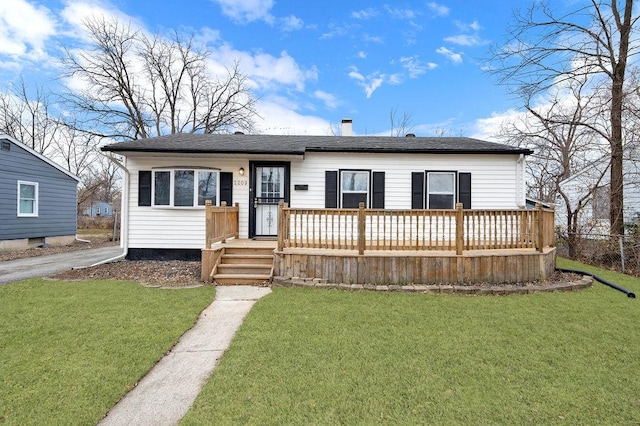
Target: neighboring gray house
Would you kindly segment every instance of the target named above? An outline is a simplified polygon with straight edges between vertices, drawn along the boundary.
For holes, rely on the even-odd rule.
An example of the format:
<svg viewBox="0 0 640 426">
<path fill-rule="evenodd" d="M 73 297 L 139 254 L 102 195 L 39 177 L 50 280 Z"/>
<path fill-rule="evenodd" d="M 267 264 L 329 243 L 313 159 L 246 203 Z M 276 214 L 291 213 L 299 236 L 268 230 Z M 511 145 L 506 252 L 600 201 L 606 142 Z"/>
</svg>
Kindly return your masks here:
<svg viewBox="0 0 640 426">
<path fill-rule="evenodd" d="M 19 249 L 34 245 L 46 244 L 53 245 L 63 245 L 74 241 L 77 229 L 77 190 L 78 178 L 50 160 L 10 136 L 0 134 L 0 219 L 0 249 Z"/>
<path fill-rule="evenodd" d="M 82 209 L 82 214 L 86 216 L 95 217 L 113 217 L 113 207 L 108 203 L 104 201 L 96 201 L 91 203 L 91 205 L 86 207 Z"/>
</svg>

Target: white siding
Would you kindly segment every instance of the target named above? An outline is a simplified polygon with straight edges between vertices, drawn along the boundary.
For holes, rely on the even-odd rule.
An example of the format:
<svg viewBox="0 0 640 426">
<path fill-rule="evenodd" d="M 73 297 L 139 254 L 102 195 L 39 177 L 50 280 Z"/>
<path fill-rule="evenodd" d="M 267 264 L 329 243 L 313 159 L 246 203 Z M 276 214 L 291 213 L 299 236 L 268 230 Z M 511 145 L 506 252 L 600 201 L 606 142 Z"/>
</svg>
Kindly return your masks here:
<svg viewBox="0 0 640 426">
<path fill-rule="evenodd" d="M 129 218 L 129 248 L 158 248 L 199 249 L 205 246 L 205 218 L 204 207 L 167 208 L 157 207 L 138 207 L 138 171 L 161 167 L 200 167 L 218 169 L 222 172 L 232 172 L 234 177 L 233 196 L 233 203 L 240 202 L 240 222 L 241 238 L 247 238 L 248 223 L 249 175 L 249 160 L 236 158 L 220 158 L 200 154 L 196 156 L 167 158 L 157 157 L 140 159 L 136 158 L 128 158 L 127 165 L 130 175 Z M 241 166 L 245 169 L 244 177 L 237 174 Z"/>
<path fill-rule="evenodd" d="M 411 172 L 423 172 L 427 170 L 446 170 L 472 173 L 472 209 L 512 209 L 524 204 L 523 188 L 517 189 L 518 155 L 447 155 L 399 154 L 314 153 L 307 153 L 303 159 L 291 161 L 290 207 L 324 208 L 324 182 L 326 170 L 351 169 L 363 169 L 385 172 L 385 207 L 389 209 L 411 209 Z M 171 157 L 157 156 L 141 157 L 135 156 L 127 158 L 127 167 L 130 172 L 129 223 L 129 248 L 156 248 L 199 249 L 205 246 L 205 223 L 203 207 L 181 208 L 138 207 L 138 171 L 161 167 L 199 167 L 220 169 L 221 172 L 232 172 L 234 177 L 233 202 L 240 204 L 240 238 L 248 238 L 249 182 L 249 159 L 236 158 L 200 154 L 190 156 L 186 155 Z M 295 184 L 308 184 L 308 191 L 293 190 Z M 238 173 L 240 167 L 245 168 L 245 175 L 241 177 Z"/>
<path fill-rule="evenodd" d="M 503 209 L 518 208 L 518 204 L 524 205 L 524 198 L 522 190 L 518 193 L 516 185 L 516 163 L 518 155 L 437 155 L 415 154 L 386 154 L 306 153 L 304 161 L 291 162 L 291 207 L 324 208 L 324 188 L 325 170 L 352 169 L 365 169 L 385 172 L 385 209 L 411 209 L 411 173 L 438 170 L 468 172 L 472 173 L 472 209 Z M 296 184 L 308 184 L 308 191 L 297 191 L 292 188 Z"/>
</svg>

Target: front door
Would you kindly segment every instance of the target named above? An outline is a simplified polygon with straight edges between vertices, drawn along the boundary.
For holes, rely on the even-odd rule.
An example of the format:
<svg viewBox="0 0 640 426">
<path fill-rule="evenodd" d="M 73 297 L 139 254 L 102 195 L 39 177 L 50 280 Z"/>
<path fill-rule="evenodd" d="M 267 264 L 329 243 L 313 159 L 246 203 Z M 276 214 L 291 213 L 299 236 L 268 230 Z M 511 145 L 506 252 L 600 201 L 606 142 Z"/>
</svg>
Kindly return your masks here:
<svg viewBox="0 0 640 426">
<path fill-rule="evenodd" d="M 250 237 L 273 237 L 277 236 L 278 223 L 278 204 L 282 201 L 289 202 L 289 163 L 269 163 L 255 162 L 251 164 L 251 184 L 250 193 L 252 198 L 250 201 L 251 210 L 250 225 Z"/>
</svg>

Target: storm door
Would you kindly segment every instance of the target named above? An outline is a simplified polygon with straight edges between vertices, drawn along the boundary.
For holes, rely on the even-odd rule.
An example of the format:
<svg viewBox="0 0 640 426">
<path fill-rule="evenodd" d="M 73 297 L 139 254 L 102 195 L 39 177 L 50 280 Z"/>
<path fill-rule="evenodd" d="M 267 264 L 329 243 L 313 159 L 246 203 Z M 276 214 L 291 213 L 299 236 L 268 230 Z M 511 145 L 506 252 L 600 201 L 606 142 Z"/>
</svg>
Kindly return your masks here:
<svg viewBox="0 0 640 426">
<path fill-rule="evenodd" d="M 273 237 L 277 236 L 278 223 L 278 205 L 281 201 L 288 202 L 289 171 L 289 167 L 288 163 L 252 163 L 251 190 L 252 197 L 251 204 L 251 237 Z"/>
</svg>

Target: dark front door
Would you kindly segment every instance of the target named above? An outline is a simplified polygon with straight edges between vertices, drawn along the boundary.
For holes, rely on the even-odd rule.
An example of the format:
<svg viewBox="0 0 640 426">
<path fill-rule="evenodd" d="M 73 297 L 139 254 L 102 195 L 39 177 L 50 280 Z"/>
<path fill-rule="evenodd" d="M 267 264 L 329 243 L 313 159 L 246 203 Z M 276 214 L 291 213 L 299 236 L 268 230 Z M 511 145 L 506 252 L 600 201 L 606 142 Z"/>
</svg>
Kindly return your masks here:
<svg viewBox="0 0 640 426">
<path fill-rule="evenodd" d="M 250 215 L 250 237 L 277 237 L 278 221 L 278 205 L 281 201 L 289 203 L 289 163 L 257 162 L 251 162 Z"/>
</svg>

